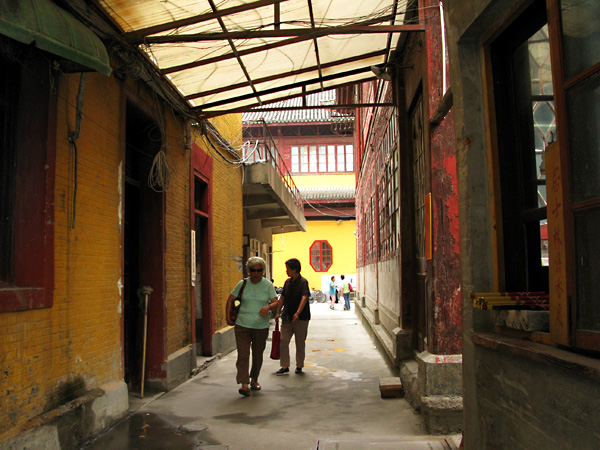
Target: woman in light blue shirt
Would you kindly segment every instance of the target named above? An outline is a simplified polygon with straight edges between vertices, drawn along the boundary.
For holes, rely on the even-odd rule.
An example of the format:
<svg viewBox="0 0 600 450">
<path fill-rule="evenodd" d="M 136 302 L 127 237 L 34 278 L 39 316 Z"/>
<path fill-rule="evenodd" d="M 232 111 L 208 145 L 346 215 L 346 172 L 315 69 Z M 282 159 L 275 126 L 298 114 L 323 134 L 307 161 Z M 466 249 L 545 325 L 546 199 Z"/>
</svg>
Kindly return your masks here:
<svg viewBox="0 0 600 450">
<path fill-rule="evenodd" d="M 336 291 L 335 276 L 332 276 L 331 279 L 329 286 L 329 294 L 331 302 L 330 307 L 330 309 L 336 309 L 334 308 L 336 297 Z"/>
<path fill-rule="evenodd" d="M 231 293 L 227 301 L 226 317 L 228 325 L 235 325 L 236 344 L 238 353 L 236 362 L 237 372 L 236 380 L 241 386 L 238 392 L 245 397 L 249 396 L 251 389 L 257 391 L 261 389 L 258 379 L 263 361 L 263 355 L 269 331 L 269 310 L 276 309 L 278 299 L 273 284 L 263 276 L 266 268 L 266 262 L 261 257 L 250 257 L 246 263 L 246 267 L 250 276 L 246 279 L 239 282 Z M 230 317 L 231 307 L 243 286 L 241 304 L 237 318 L 234 323 Z M 252 348 L 252 365 L 250 371 L 250 352 Z"/>
</svg>

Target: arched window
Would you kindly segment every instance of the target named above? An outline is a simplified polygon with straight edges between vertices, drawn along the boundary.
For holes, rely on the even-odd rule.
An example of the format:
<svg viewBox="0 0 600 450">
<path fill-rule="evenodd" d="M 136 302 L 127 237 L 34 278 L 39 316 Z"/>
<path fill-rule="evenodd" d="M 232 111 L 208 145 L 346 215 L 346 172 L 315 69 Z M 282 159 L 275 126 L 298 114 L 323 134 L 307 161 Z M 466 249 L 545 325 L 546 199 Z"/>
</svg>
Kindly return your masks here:
<svg viewBox="0 0 600 450">
<path fill-rule="evenodd" d="M 327 241 L 321 240 L 319 241 L 314 241 L 310 248 L 310 262 L 313 269 L 317 272 L 327 272 L 332 264 L 332 247 Z"/>
</svg>

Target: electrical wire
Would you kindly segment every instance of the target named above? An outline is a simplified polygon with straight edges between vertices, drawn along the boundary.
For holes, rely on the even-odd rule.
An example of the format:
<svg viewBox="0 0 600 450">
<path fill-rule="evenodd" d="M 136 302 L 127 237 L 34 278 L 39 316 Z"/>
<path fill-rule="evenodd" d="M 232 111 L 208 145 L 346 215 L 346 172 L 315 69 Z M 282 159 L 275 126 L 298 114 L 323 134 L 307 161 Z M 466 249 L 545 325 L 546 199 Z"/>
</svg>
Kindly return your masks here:
<svg viewBox="0 0 600 450">
<path fill-rule="evenodd" d="M 334 217 L 338 217 L 342 216 L 343 217 L 356 218 L 356 216 L 351 214 L 348 214 L 325 205 L 321 205 L 322 208 L 326 208 L 336 212 L 339 214 L 329 214 L 325 212 L 322 211 L 307 200 L 303 198 L 303 202 L 324 216 Z"/>
</svg>

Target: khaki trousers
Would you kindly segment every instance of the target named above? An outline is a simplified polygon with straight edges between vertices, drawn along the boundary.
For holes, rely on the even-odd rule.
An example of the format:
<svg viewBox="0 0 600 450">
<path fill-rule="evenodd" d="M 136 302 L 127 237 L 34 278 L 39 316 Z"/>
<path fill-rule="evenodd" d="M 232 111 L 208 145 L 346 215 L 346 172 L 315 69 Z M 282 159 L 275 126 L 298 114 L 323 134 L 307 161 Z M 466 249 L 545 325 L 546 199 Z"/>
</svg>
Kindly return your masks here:
<svg viewBox="0 0 600 450">
<path fill-rule="evenodd" d="M 309 322 L 308 320 L 299 320 L 295 323 L 283 318 L 281 328 L 280 355 L 280 365 L 285 368 L 290 366 L 290 358 L 289 345 L 293 335 L 295 339 L 296 353 L 296 368 L 304 368 L 305 352 L 305 344 Z"/>
<path fill-rule="evenodd" d="M 269 331 L 269 328 L 261 329 L 253 329 L 235 325 L 235 336 L 238 355 L 236 364 L 237 372 L 236 381 L 240 384 L 249 384 L 251 379 L 257 382 L 263 362 L 263 356 Z M 250 351 L 252 348 L 252 364 L 251 369 L 249 372 L 250 358 Z"/>
</svg>

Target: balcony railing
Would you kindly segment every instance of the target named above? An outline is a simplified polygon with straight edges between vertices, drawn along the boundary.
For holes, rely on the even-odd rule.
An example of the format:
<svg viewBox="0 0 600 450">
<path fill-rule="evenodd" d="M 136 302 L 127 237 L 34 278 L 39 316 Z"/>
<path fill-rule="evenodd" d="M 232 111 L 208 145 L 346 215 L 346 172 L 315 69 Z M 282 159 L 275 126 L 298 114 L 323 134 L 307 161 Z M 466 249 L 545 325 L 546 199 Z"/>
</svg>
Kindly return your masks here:
<svg viewBox="0 0 600 450">
<path fill-rule="evenodd" d="M 297 205 L 303 213 L 304 209 L 302 198 L 284 161 L 266 124 L 263 119 L 262 124 L 262 136 L 254 141 L 245 143 L 243 147 L 243 152 L 244 164 L 249 165 L 259 163 L 270 163 L 283 181 L 287 189 L 293 197 Z"/>
</svg>

